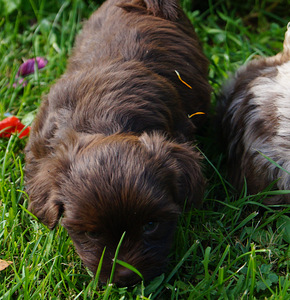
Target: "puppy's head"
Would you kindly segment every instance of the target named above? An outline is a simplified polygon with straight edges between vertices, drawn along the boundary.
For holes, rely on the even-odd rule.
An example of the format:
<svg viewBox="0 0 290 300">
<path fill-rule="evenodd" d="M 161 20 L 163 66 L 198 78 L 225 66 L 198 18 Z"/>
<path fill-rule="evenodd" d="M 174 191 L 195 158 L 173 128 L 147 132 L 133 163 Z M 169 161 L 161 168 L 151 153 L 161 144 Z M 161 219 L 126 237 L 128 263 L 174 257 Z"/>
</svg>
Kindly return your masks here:
<svg viewBox="0 0 290 300">
<path fill-rule="evenodd" d="M 147 280 L 162 273 L 165 267 L 178 217 L 184 206 L 187 198 L 187 206 L 196 205 L 201 201 L 204 184 L 199 164 L 199 155 L 189 146 L 166 141 L 164 137 L 157 134 L 150 135 L 144 134 L 140 137 L 120 134 L 106 137 L 85 138 L 85 142 L 75 141 L 73 147 L 61 151 L 55 155 L 55 168 L 51 162 L 48 167 L 52 176 L 56 181 L 45 195 L 47 199 L 45 205 L 37 206 L 31 194 L 31 209 L 42 221 L 52 227 L 57 224 L 59 217 L 63 214 L 62 224 L 68 231 L 80 256 L 86 265 L 92 272 L 96 272 L 104 247 L 105 251 L 100 280 L 105 281 L 109 278 L 117 245 L 123 233 L 126 232 L 119 254 L 118 259 L 126 262 L 138 269 Z M 136 274 L 121 266 L 117 266 L 114 278 L 114 282 L 120 285 L 131 285 L 140 280 Z"/>
</svg>

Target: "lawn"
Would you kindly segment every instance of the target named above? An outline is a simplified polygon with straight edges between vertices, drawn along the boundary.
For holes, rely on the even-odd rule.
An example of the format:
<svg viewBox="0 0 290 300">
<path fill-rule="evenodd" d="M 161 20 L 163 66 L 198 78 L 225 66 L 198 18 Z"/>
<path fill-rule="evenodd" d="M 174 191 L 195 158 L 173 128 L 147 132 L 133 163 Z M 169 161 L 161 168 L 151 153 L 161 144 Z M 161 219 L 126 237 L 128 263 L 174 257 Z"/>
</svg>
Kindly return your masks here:
<svg viewBox="0 0 290 300">
<path fill-rule="evenodd" d="M 213 118 L 211 118 L 198 137 L 199 147 L 204 156 L 204 172 L 208 182 L 202 209 L 189 212 L 180 218 L 167 272 L 151 282 L 128 288 L 119 288 L 111 284 L 102 286 L 82 264 L 65 230 L 60 226 L 51 231 L 39 222 L 27 211 L 28 199 L 24 189 L 24 149 L 27 139 L 21 139 L 15 135 L 0 140 L 0 299 L 284 299 L 290 299 L 290 227 L 289 206 L 265 207 L 261 202 L 271 191 L 265 191 L 256 195 L 237 194 L 227 181 L 224 158 L 221 152 Z M 0 120 L 10 115 L 15 115 L 26 125 L 31 125 L 43 96 L 65 70 L 67 58 L 71 52 L 76 33 L 81 29 L 81 24 L 99 5 L 96 0 L 67 0 L 0 0 Z M 213 116 L 217 96 L 223 83 L 233 71 L 248 61 L 258 56 L 269 56 L 281 51 L 288 20 L 287 15 L 290 5 L 289 0 L 273 1 L 245 1 L 240 4 L 229 1 L 207 1 L 195 4 L 190 0 L 183 0 L 183 7 L 195 27 L 210 63 L 209 79 L 213 88 L 212 111 Z M 27 86 L 12 83 L 18 82 L 17 73 L 20 64 L 32 57 L 44 57 L 49 61 L 45 67 L 26 77 Z M 3 261 L 8 263 L 3 267 Z"/>
</svg>

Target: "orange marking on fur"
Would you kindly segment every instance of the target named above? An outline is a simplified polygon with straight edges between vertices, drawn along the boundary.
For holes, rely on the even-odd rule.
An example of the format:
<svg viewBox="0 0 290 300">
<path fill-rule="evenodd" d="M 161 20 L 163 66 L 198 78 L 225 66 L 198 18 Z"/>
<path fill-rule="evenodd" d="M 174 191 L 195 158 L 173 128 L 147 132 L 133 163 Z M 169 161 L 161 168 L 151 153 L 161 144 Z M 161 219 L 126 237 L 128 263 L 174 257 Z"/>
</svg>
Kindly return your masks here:
<svg viewBox="0 0 290 300">
<path fill-rule="evenodd" d="M 187 83 L 183 80 L 182 79 L 178 71 L 176 69 L 175 72 L 177 75 L 180 81 L 184 84 L 191 89 L 193 88 Z"/>
<path fill-rule="evenodd" d="M 206 113 L 203 112 L 198 112 L 194 113 L 190 115 L 188 115 L 188 118 L 190 118 L 196 115 L 202 115 Z"/>
</svg>

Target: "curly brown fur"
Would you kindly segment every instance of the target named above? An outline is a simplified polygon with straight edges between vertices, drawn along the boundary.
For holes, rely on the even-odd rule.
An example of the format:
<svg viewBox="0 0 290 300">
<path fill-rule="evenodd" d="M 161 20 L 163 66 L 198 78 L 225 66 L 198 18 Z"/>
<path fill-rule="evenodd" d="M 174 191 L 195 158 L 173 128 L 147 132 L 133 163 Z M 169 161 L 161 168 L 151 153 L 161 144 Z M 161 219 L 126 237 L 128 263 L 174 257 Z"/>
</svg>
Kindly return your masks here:
<svg viewBox="0 0 290 300">
<path fill-rule="evenodd" d="M 189 144 L 193 139 L 197 127 L 202 123 L 204 116 L 189 119 L 187 115 L 199 111 L 207 112 L 210 99 L 210 89 L 207 79 L 208 62 L 203 54 L 193 28 L 176 1 L 147 0 L 143 1 L 111 1 L 106 2 L 89 20 L 78 38 L 66 72 L 51 89 L 41 106 L 33 126 L 26 150 L 26 185 L 30 200 L 29 209 L 45 224 L 51 228 L 55 227 L 62 215 L 62 223 L 71 237 L 81 258 L 91 271 L 96 272 L 101 254 L 106 246 L 101 275 L 101 281 L 106 281 L 110 274 L 115 250 L 122 234 L 126 232 L 118 258 L 136 267 L 148 281 L 164 271 L 178 216 L 187 202 L 187 207 L 198 205 L 202 200 L 204 184 L 200 166 L 200 156 Z M 135 284 L 139 279 L 137 275 L 121 266 L 117 266 L 114 281 L 121 285 Z M 175 69 L 179 72 L 183 80 L 192 86 L 191 90 L 176 77 Z"/>
</svg>

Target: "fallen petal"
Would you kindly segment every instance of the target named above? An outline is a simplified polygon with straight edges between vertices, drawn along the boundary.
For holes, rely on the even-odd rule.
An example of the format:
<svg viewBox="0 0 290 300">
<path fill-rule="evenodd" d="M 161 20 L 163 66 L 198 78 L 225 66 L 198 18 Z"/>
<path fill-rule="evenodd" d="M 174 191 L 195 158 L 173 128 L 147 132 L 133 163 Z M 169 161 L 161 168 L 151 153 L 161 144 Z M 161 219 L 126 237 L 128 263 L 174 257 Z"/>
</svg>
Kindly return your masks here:
<svg viewBox="0 0 290 300">
<path fill-rule="evenodd" d="M 29 59 L 19 67 L 17 74 L 17 78 L 19 76 L 25 76 L 34 73 L 35 69 L 35 62 L 37 63 L 38 69 L 41 69 L 45 67 L 48 61 L 45 58 L 41 57 L 37 57 L 35 58 Z"/>
<path fill-rule="evenodd" d="M 23 130 L 18 130 L 17 128 L 18 133 L 20 133 L 19 138 L 21 139 L 25 137 L 29 136 L 30 131 L 31 127 L 29 126 L 27 127 Z"/>
<path fill-rule="evenodd" d="M 19 119 L 18 118 L 14 116 L 11 116 L 4 119 L 5 120 L 0 121 L 0 130 L 1 130 L 13 127 L 14 128 L 21 123 Z"/>
<path fill-rule="evenodd" d="M 12 134 L 16 133 L 20 133 L 19 138 L 22 138 L 28 136 L 30 131 L 30 127 L 29 126 L 25 128 L 25 127 L 17 117 L 13 116 L 6 118 L 0 122 L 0 137 L 3 138 L 9 138 Z"/>
<path fill-rule="evenodd" d="M 5 269 L 10 265 L 13 263 L 11 261 L 7 261 L 3 260 L 0 259 L 0 271 L 4 270 Z"/>
</svg>

